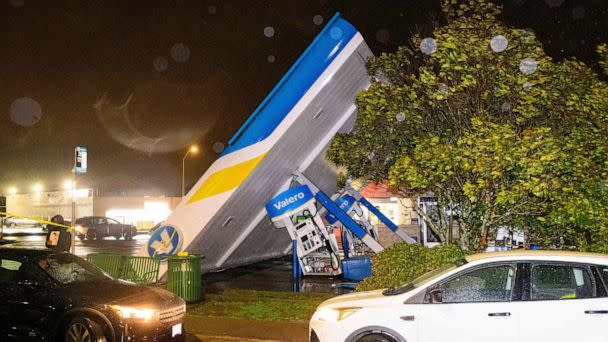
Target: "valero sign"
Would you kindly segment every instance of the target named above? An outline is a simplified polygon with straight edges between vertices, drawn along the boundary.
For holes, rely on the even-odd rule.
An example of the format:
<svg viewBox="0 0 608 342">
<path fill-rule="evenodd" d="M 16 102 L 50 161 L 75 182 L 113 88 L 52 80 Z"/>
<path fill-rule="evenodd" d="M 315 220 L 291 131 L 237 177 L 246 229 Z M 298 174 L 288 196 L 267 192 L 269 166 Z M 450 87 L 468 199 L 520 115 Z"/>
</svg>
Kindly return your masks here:
<svg viewBox="0 0 608 342">
<path fill-rule="evenodd" d="M 289 189 L 276 196 L 266 204 L 266 210 L 270 218 L 277 217 L 298 208 L 314 198 L 314 197 L 307 185 L 302 185 L 295 188 Z"/>
</svg>

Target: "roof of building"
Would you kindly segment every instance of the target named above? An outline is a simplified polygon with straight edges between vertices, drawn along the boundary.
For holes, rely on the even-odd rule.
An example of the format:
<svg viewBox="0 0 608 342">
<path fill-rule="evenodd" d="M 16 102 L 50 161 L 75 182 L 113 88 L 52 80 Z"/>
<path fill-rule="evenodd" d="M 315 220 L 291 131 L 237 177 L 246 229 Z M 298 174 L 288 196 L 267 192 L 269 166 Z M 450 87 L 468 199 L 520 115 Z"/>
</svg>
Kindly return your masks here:
<svg viewBox="0 0 608 342">
<path fill-rule="evenodd" d="M 397 195 L 389 189 L 388 182 L 386 179 L 378 183 L 370 182 L 364 187 L 360 193 L 363 197 L 368 198 L 385 198 L 396 197 Z"/>
</svg>

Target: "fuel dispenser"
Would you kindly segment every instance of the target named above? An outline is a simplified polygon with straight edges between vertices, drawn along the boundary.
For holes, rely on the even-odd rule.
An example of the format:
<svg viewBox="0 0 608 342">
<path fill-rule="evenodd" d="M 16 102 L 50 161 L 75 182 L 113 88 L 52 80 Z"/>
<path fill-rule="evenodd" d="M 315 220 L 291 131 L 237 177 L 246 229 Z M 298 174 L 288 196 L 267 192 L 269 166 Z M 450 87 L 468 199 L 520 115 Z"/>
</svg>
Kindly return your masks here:
<svg viewBox="0 0 608 342">
<path fill-rule="evenodd" d="M 377 228 L 372 225 L 364 216 L 363 211 L 360 205 L 354 197 L 347 193 L 342 194 L 338 193 L 338 198 L 335 202 L 345 213 L 355 220 L 358 225 L 365 230 L 368 235 L 375 240 L 378 241 L 378 233 Z M 372 251 L 367 245 L 360 240 L 354 238 L 352 232 L 344 227 L 345 226 L 330 213 L 325 213 L 325 219 L 330 227 L 335 227 L 341 229 L 344 249 L 344 254 L 345 258 L 351 256 L 369 255 Z"/>
<path fill-rule="evenodd" d="M 304 275 L 338 275 L 342 272 L 338 254 L 338 246 L 335 236 L 329 233 L 323 221 L 319 215 L 315 197 L 307 185 L 301 185 L 283 192 L 276 196 L 266 204 L 266 210 L 275 226 L 279 228 L 286 228 L 292 240 L 296 242 L 296 249 L 299 265 Z"/>
</svg>

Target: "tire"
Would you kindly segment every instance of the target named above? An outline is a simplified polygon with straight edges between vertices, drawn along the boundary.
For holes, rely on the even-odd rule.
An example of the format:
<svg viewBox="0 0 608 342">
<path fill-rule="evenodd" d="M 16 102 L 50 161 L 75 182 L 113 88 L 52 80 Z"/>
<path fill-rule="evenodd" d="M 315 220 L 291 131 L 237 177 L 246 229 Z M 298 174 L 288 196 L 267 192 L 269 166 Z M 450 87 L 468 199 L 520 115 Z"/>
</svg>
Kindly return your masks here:
<svg viewBox="0 0 608 342">
<path fill-rule="evenodd" d="M 114 236 L 116 240 L 120 240 L 121 236 L 121 234 L 115 234 Z"/>
<path fill-rule="evenodd" d="M 78 239 L 82 241 L 86 239 L 84 238 L 87 236 L 83 235 L 77 235 Z"/>
<path fill-rule="evenodd" d="M 93 233 L 88 233 L 86 237 L 88 241 L 89 240 L 97 240 L 98 238 L 97 233 L 95 232 L 91 232 Z"/>
<path fill-rule="evenodd" d="M 128 241 L 132 240 L 133 238 L 132 233 L 130 232 L 125 232 L 124 235 L 124 239 Z"/>
<path fill-rule="evenodd" d="M 397 342 L 397 340 L 390 336 L 380 333 L 372 333 L 365 335 L 356 340 L 356 342 Z"/>
<path fill-rule="evenodd" d="M 17 223 L 13 222 L 11 223 L 10 223 L 9 227 L 12 228 L 16 228 L 16 224 Z"/>
<path fill-rule="evenodd" d="M 109 342 L 108 333 L 104 330 L 102 325 L 94 319 L 84 316 L 78 316 L 74 318 L 65 326 L 62 340 L 66 342 Z"/>
</svg>

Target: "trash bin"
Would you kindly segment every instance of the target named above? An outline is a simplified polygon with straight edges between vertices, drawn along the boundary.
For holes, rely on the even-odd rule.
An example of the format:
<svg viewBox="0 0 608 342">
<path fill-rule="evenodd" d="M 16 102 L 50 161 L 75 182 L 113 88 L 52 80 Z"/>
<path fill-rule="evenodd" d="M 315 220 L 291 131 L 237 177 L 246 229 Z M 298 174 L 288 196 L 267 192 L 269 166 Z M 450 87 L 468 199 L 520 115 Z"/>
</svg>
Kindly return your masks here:
<svg viewBox="0 0 608 342">
<path fill-rule="evenodd" d="M 167 289 L 184 299 L 188 303 L 199 302 L 202 298 L 201 273 L 201 261 L 202 257 L 198 255 L 190 255 L 186 256 L 172 256 L 168 258 Z"/>
</svg>

